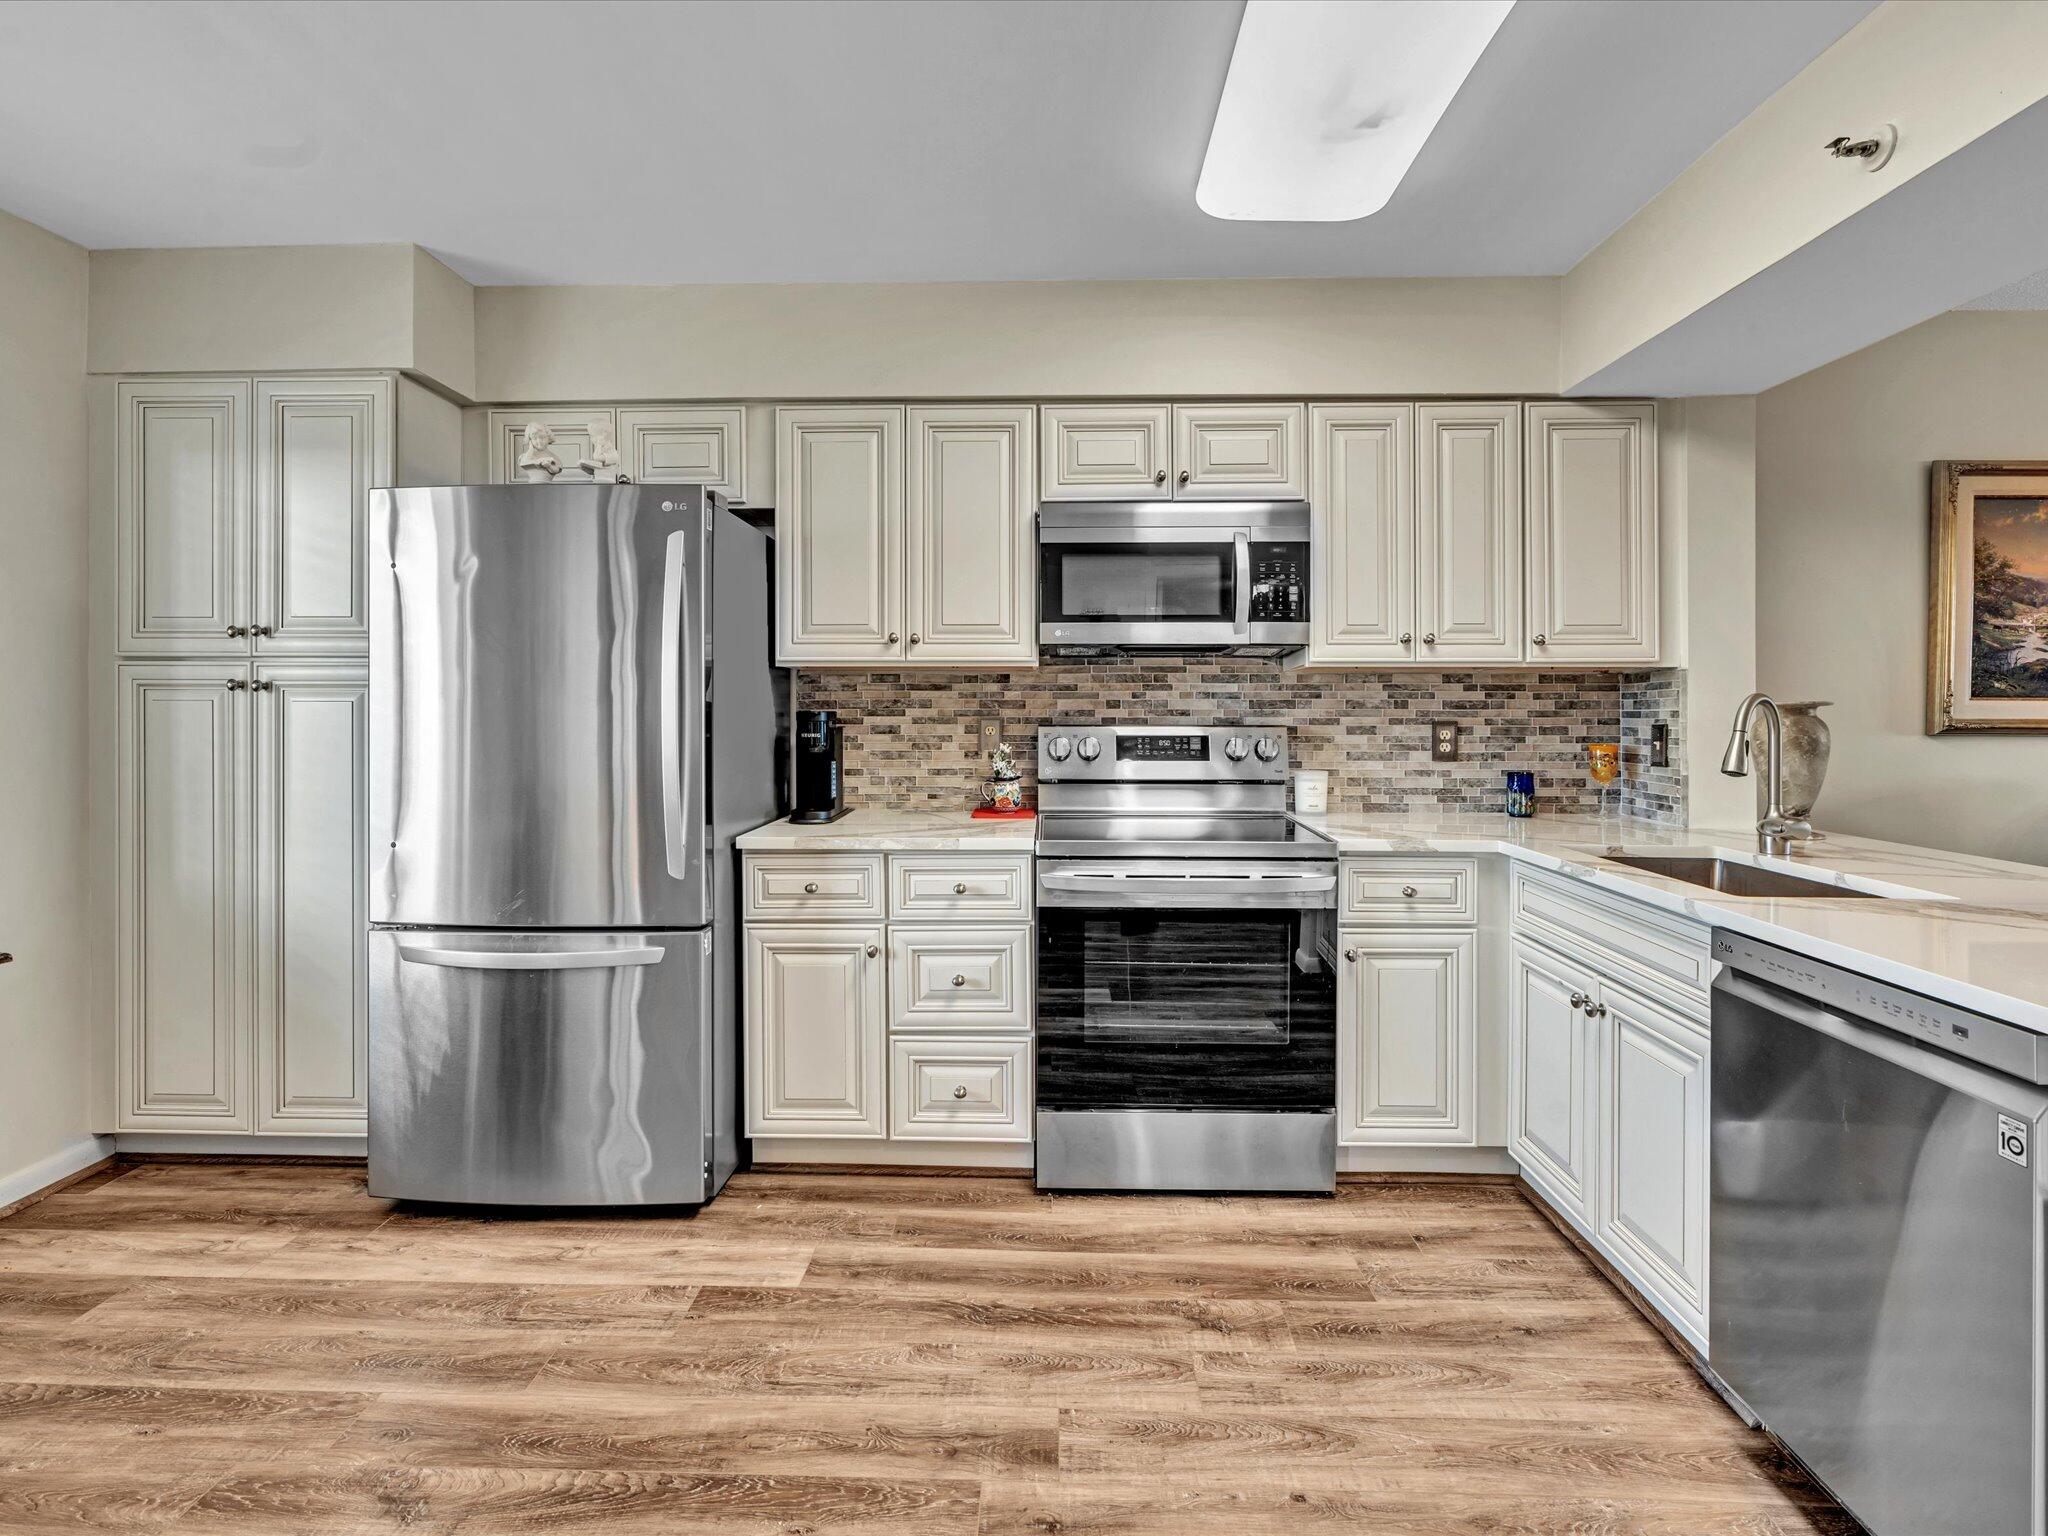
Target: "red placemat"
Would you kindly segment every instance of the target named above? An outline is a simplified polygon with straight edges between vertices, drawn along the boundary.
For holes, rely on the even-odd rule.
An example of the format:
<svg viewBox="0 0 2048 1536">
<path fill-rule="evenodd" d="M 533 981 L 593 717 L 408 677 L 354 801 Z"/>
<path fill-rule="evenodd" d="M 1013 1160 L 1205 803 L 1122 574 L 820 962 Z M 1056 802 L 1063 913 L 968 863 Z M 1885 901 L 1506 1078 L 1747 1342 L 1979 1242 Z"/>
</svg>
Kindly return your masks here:
<svg viewBox="0 0 2048 1536">
<path fill-rule="evenodd" d="M 1036 813 L 1034 808 L 1027 808 L 1011 811 L 998 810 L 987 807 L 978 807 L 971 810 L 970 814 L 972 819 L 987 819 L 1016 820 L 1035 819 Z"/>
</svg>

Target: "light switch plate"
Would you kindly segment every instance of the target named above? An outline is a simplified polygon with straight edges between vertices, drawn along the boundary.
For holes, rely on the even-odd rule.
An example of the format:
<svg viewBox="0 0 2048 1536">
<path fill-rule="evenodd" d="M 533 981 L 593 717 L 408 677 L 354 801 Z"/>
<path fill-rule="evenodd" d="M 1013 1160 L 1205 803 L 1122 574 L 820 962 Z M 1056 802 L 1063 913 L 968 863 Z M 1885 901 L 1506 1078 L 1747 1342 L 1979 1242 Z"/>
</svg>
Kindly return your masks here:
<svg viewBox="0 0 2048 1536">
<path fill-rule="evenodd" d="M 1459 725 L 1455 720 L 1439 720 L 1432 723 L 1432 760 L 1439 762 L 1454 762 L 1458 760 Z"/>
<path fill-rule="evenodd" d="M 1665 767 L 1669 765 L 1669 725 L 1664 722 L 1654 722 L 1651 727 L 1650 750 L 1650 767 Z"/>
</svg>

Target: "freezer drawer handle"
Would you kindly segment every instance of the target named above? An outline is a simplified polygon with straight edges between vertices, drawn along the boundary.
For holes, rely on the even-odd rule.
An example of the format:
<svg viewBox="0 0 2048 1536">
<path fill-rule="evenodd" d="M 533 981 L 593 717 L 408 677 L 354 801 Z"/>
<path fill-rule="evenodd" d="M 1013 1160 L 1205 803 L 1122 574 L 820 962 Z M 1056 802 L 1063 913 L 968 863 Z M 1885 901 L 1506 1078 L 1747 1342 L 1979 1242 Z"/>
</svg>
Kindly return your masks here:
<svg viewBox="0 0 2048 1536">
<path fill-rule="evenodd" d="M 669 876 L 682 879 L 687 871 L 686 834 L 684 824 L 681 704 L 684 628 L 686 533 L 680 529 L 670 534 L 666 546 L 661 627 L 660 694 L 660 767 L 666 861 Z"/>
<path fill-rule="evenodd" d="M 604 950 L 558 951 L 474 951 L 401 944 L 398 951 L 408 962 L 462 969 L 505 970 L 556 970 L 634 966 L 659 963 L 666 951 L 657 945 Z"/>
</svg>

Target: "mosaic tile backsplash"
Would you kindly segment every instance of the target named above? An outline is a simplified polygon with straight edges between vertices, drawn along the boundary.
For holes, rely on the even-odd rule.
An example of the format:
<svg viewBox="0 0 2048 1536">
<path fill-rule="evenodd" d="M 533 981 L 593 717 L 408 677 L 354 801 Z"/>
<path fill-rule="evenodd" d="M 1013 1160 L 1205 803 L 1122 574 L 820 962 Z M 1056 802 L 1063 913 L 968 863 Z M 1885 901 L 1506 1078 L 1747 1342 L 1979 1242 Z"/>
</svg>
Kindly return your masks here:
<svg viewBox="0 0 2048 1536">
<path fill-rule="evenodd" d="M 1038 725 L 1099 720 L 1135 724 L 1210 723 L 1282 726 L 1290 732 L 1294 766 L 1329 769 L 1333 812 L 1463 812 L 1502 809 L 1504 770 L 1529 767 L 1538 774 L 1539 811 L 1591 813 L 1596 807 L 1583 749 L 1590 740 L 1623 740 L 1625 679 L 1613 673 L 1444 672 L 1290 673 L 1272 661 L 1228 658 L 1097 659 L 1059 661 L 1017 673 L 806 672 L 796 680 L 796 706 L 838 710 L 844 729 L 847 804 L 858 807 L 960 809 L 977 804 L 985 766 L 975 744 L 978 721 L 1000 717 L 1035 802 L 1035 732 Z M 1455 719 L 1461 729 L 1459 762 L 1431 761 L 1430 722 Z M 1673 798 L 1660 780 L 1656 796 L 1636 796 L 1645 812 L 1683 819 L 1682 782 Z M 1631 696 L 1642 709 L 1675 709 L 1683 693 L 1638 686 Z M 1625 778 L 1630 796 L 1645 755 L 1625 750 Z M 1644 678 L 1678 678 L 1676 672 L 1629 675 Z"/>
</svg>

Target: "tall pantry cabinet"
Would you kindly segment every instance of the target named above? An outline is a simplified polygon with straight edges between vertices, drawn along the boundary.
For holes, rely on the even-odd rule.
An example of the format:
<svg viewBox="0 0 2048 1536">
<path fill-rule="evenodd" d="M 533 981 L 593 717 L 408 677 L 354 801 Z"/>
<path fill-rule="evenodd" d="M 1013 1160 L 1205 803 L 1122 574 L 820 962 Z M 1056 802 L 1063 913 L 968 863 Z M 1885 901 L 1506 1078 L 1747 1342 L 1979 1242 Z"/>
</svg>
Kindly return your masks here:
<svg viewBox="0 0 2048 1536">
<path fill-rule="evenodd" d="M 367 1004 L 363 846 L 367 763 L 367 520 L 370 488 L 393 484 L 398 378 L 377 374 L 324 377 L 134 378 L 94 394 L 97 620 L 95 696 L 111 710 L 100 841 L 114 943 L 110 999 L 115 1022 L 100 1131 L 362 1136 L 367 1128 Z"/>
</svg>

